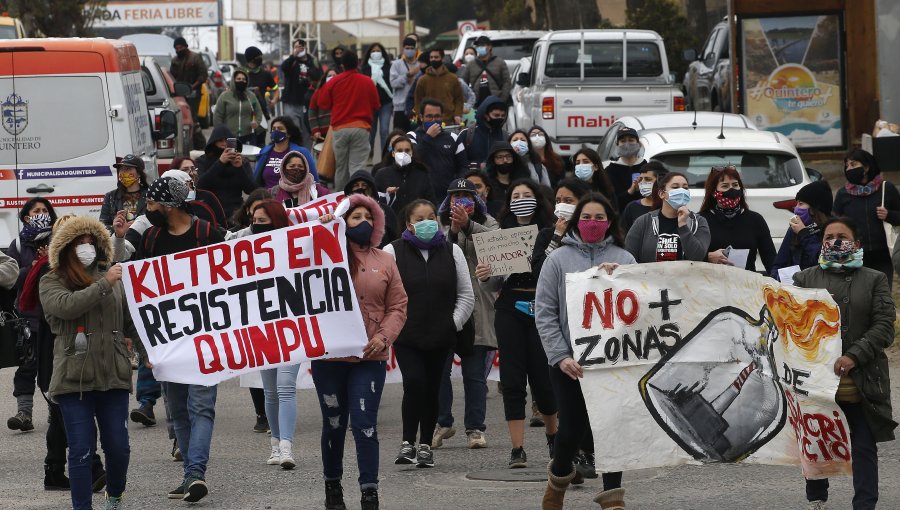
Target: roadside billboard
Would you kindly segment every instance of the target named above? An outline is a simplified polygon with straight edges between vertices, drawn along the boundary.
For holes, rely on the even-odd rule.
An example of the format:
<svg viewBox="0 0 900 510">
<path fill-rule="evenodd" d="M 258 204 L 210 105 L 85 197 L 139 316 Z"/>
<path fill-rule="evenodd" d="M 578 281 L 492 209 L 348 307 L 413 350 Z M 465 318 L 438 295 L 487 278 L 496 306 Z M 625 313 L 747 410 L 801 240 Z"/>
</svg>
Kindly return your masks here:
<svg viewBox="0 0 900 510">
<path fill-rule="evenodd" d="M 784 134 L 799 148 L 845 147 L 846 124 L 844 117 L 843 40 L 840 14 L 739 19 L 740 35 L 743 102 L 745 114 L 760 128 Z"/>
<path fill-rule="evenodd" d="M 93 28 L 158 27 L 191 26 L 212 26 L 221 25 L 222 20 L 220 0 L 133 0 L 121 1 L 111 0 L 97 8 L 93 24 Z"/>
</svg>

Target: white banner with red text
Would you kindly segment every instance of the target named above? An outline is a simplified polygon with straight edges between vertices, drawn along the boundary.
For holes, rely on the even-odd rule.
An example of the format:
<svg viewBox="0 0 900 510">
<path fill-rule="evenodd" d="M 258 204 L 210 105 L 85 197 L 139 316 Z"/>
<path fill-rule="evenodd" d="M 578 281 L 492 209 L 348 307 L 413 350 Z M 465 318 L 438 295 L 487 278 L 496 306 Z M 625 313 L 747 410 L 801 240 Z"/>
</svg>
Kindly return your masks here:
<svg viewBox="0 0 900 510">
<path fill-rule="evenodd" d="M 567 275 L 566 292 L 569 331 L 575 358 L 585 369 L 581 382 L 596 446 L 597 470 L 607 472 L 676 465 L 743 462 L 763 464 L 800 465 L 804 476 L 811 479 L 851 473 L 850 439 L 847 421 L 834 399 L 839 380 L 832 367 L 842 352 L 839 309 L 827 291 L 786 286 L 759 274 L 724 265 L 683 261 L 621 266 L 611 275 L 597 268 Z"/>
<path fill-rule="evenodd" d="M 338 211 L 340 204 L 348 197 L 342 192 L 336 192 L 318 198 L 298 207 L 285 209 L 290 223 L 295 225 L 312 221 L 327 214 L 334 214 L 339 217 L 345 210 Z"/>
<path fill-rule="evenodd" d="M 123 279 L 131 315 L 140 334 L 157 380 L 191 384 L 212 385 L 241 374 L 316 359 L 362 355 L 367 338 L 346 259 L 345 223 L 341 220 L 324 225 L 316 221 L 169 255 L 124 264 Z"/>
</svg>

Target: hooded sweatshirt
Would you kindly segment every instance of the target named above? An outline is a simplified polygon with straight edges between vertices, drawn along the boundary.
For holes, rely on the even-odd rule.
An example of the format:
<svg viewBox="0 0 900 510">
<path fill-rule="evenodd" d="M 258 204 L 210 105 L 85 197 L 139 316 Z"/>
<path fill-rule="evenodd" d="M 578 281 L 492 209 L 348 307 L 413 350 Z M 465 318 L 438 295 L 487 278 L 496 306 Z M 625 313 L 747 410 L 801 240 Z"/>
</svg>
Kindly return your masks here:
<svg viewBox="0 0 900 510">
<path fill-rule="evenodd" d="M 252 121 L 261 122 L 264 116 L 260 103 L 253 93 L 245 90 L 244 97 L 239 97 L 235 89 L 235 83 L 232 77 L 230 89 L 220 95 L 215 105 L 214 118 L 214 126 L 226 125 L 237 137 L 245 137 L 254 133 L 251 125 Z M 242 70 L 240 72 L 246 75 Z"/>
<path fill-rule="evenodd" d="M 562 239 L 562 246 L 550 254 L 543 266 L 538 281 L 535 302 L 535 322 L 550 366 L 554 366 L 564 359 L 573 356 L 569 335 L 566 296 L 566 274 L 584 271 L 603 263 L 631 264 L 635 263 L 634 257 L 624 249 L 613 244 L 611 236 L 598 243 L 589 244 L 582 241 L 573 231 Z"/>
<path fill-rule="evenodd" d="M 466 150 L 469 162 L 482 163 L 486 161 L 492 145 L 494 142 L 505 141 L 509 138 L 507 134 L 503 129 L 493 130 L 485 119 L 486 114 L 491 107 L 498 104 L 505 108 L 503 101 L 496 97 L 492 96 L 484 100 L 478 108 L 476 114 L 476 125 L 473 132 L 469 133 L 468 129 L 464 132 L 460 133 L 458 140 L 462 142 Z"/>
<path fill-rule="evenodd" d="M 250 194 L 256 187 L 251 178 L 251 168 L 247 159 L 243 159 L 241 167 L 236 167 L 231 164 L 225 165 L 219 159 L 223 151 L 215 146 L 215 142 L 222 139 L 232 137 L 231 132 L 226 126 L 219 126 L 213 130 L 206 148 L 206 153 L 198 161 L 198 167 L 202 159 L 206 170 L 200 170 L 200 176 L 197 183 L 197 187 L 214 193 L 219 199 L 226 217 L 230 217 L 233 211 L 243 203 L 243 193 Z M 237 151 L 242 147 L 239 141 Z"/>
<path fill-rule="evenodd" d="M 425 73 L 417 82 L 414 94 L 414 101 L 417 113 L 421 114 L 422 110 L 421 103 L 426 98 L 439 100 L 443 105 L 443 123 L 453 124 L 455 116 L 462 116 L 463 111 L 464 99 L 458 79 L 455 74 L 448 71 L 443 65 L 437 69 L 430 66 L 426 69 Z"/>
</svg>

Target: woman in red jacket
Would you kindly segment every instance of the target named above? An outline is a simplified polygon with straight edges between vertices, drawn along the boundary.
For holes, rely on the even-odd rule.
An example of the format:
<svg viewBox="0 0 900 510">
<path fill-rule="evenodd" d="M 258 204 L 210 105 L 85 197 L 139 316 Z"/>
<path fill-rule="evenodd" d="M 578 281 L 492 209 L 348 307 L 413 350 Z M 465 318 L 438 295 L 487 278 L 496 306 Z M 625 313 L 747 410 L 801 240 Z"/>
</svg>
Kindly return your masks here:
<svg viewBox="0 0 900 510">
<path fill-rule="evenodd" d="M 326 494 L 326 508 L 344 508 L 341 480 L 343 472 L 342 460 L 346 430 L 349 417 L 356 447 L 362 510 L 378 510 L 378 483 L 379 449 L 377 430 L 377 415 L 385 379 L 389 348 L 406 323 L 407 296 L 393 257 L 379 249 L 385 226 L 384 214 L 376 201 L 362 194 L 352 194 L 349 198 L 349 210 L 344 216 L 347 226 L 348 250 L 350 271 L 369 340 L 364 349 L 364 356 L 312 362 L 312 376 L 318 394 L 323 420 L 321 442 Z M 333 220 L 334 215 L 325 215 L 320 219 L 324 224 Z"/>
</svg>

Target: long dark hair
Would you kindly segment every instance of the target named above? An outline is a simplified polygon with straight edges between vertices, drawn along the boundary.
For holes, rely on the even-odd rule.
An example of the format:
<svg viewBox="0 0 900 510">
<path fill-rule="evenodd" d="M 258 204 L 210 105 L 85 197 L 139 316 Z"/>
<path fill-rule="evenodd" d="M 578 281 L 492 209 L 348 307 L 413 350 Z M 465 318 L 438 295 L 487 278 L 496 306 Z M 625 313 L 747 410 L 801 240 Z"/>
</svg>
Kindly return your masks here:
<svg viewBox="0 0 900 510">
<path fill-rule="evenodd" d="M 520 156 L 514 152 L 515 157 L 521 158 L 527 162 L 529 162 L 534 166 L 535 170 L 539 173 L 542 163 L 539 155 L 536 154 L 533 147 L 527 132 L 521 129 L 518 129 L 509 134 L 507 141 L 512 143 L 512 137 L 517 134 L 520 134 L 524 136 L 528 149 L 528 153 L 524 156 Z"/>
<path fill-rule="evenodd" d="M 852 160 L 860 163 L 869 170 L 866 171 L 867 182 L 882 172 L 876 160 L 872 154 L 862 149 L 852 149 L 846 156 L 843 161 L 843 169 L 846 170 L 847 161 Z"/>
<path fill-rule="evenodd" d="M 581 198 L 574 211 L 571 220 L 568 224 L 564 236 L 574 231 L 580 233 L 578 230 L 578 221 L 584 207 L 590 203 L 598 203 L 604 207 L 609 225 L 605 238 L 612 237 L 615 245 L 619 247 L 624 247 L 624 236 L 622 232 L 620 221 L 620 217 L 617 210 L 608 198 L 601 194 L 597 193 L 589 193 Z"/>
<path fill-rule="evenodd" d="M 547 132 L 539 125 L 534 125 L 529 130 L 529 142 L 530 140 L 530 134 L 535 131 L 539 131 L 544 137 L 546 141 L 546 144 L 544 148 L 544 155 L 543 164 L 553 175 L 560 176 L 564 174 L 565 167 L 562 159 L 555 151 L 551 142 L 551 139 Z"/>
<path fill-rule="evenodd" d="M 661 191 L 664 190 L 666 185 L 675 177 L 683 177 L 687 182 L 687 178 L 685 174 L 678 172 L 670 172 L 659 178 L 658 178 L 654 185 L 652 192 L 653 202 L 652 209 L 654 210 L 661 209 L 663 201 L 661 197 L 659 196 Z"/>
<path fill-rule="evenodd" d="M 512 160 L 513 168 L 509 175 L 510 182 L 530 178 L 530 173 L 524 160 L 518 156 L 512 148 L 505 148 L 491 151 L 485 163 L 485 172 L 492 181 L 497 181 L 497 172 L 494 165 L 494 157 L 498 152 L 507 151 L 512 154 Z"/>
<path fill-rule="evenodd" d="M 267 189 L 261 188 L 257 188 L 248 195 L 241 207 L 236 209 L 233 214 L 232 221 L 237 227 L 242 228 L 249 226 L 253 210 L 249 209 L 254 202 L 261 201 L 273 198 Z"/>
<path fill-rule="evenodd" d="M 503 208 L 499 215 L 499 221 L 503 224 L 513 225 L 507 218 L 515 219 L 516 217 L 510 212 L 509 207 L 514 189 L 521 185 L 527 186 L 532 192 L 537 202 L 537 208 L 533 214 L 532 220 L 540 229 L 554 224 L 555 220 L 552 213 L 553 209 L 545 198 L 541 190 L 541 186 L 530 178 L 526 179 L 521 179 L 511 182 L 506 191 Z"/>
<path fill-rule="evenodd" d="M 745 190 L 740 174 L 733 165 L 712 167 L 705 183 L 705 196 L 699 212 L 705 212 L 715 207 L 716 203 L 715 194 L 717 186 L 726 176 L 737 180 L 742 192 L 740 200 L 740 206 L 745 210 L 749 210 L 746 199 Z"/>
<path fill-rule="evenodd" d="M 591 192 L 590 186 L 587 182 L 577 178 L 566 178 L 559 181 L 554 189 L 554 195 L 561 189 L 567 189 L 573 193 L 577 197 L 579 201 L 584 197 Z"/>
<path fill-rule="evenodd" d="M 617 205 L 617 201 L 615 189 L 604 167 L 601 159 L 599 155 L 595 150 L 582 146 L 572 157 L 573 163 L 580 153 L 589 159 L 593 165 L 597 166 L 597 170 L 593 172 L 591 179 L 591 189 L 606 196 L 614 205 Z"/>
<path fill-rule="evenodd" d="M 384 46 L 379 42 L 374 42 L 368 46 L 364 54 L 363 59 L 364 65 L 368 66 L 368 61 L 372 52 L 376 48 L 380 48 L 384 62 L 383 66 L 381 67 L 390 66 L 391 62 L 390 56 Z M 388 82 L 390 80 L 387 79 L 384 81 Z"/>
</svg>

